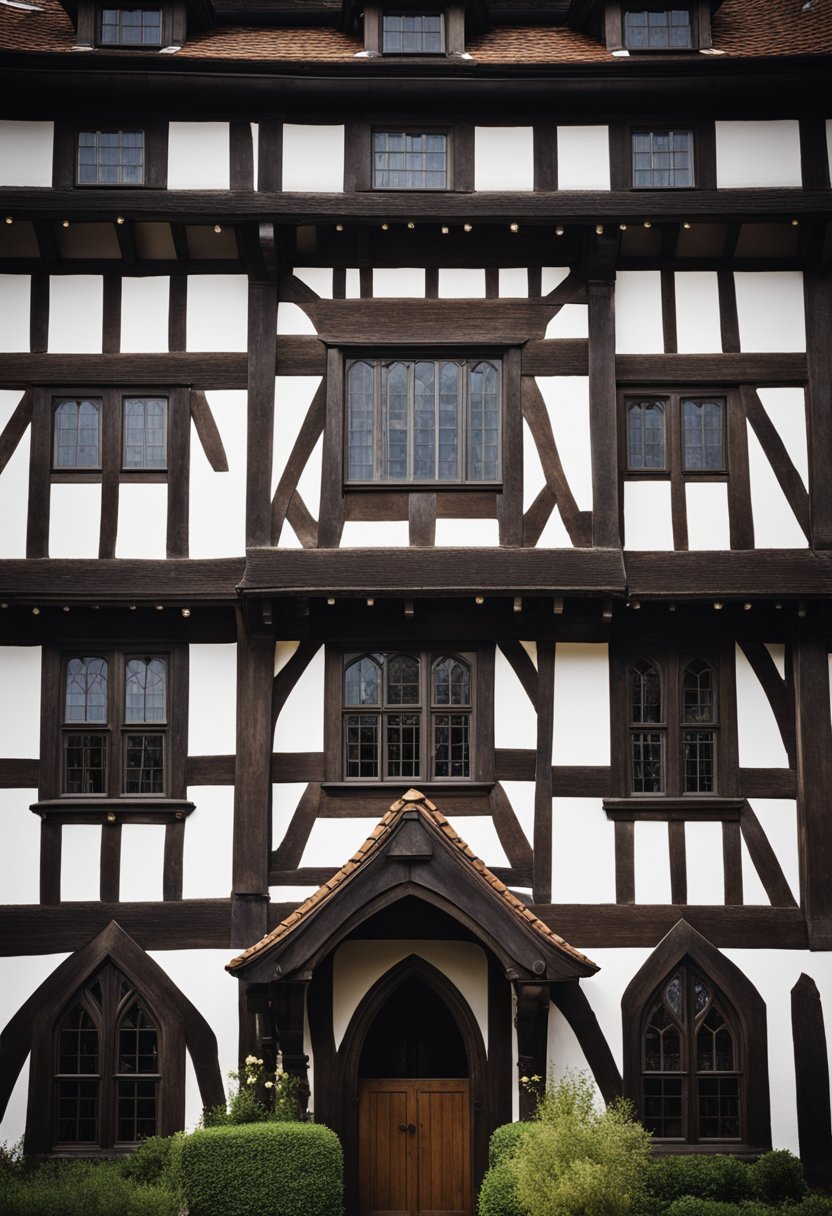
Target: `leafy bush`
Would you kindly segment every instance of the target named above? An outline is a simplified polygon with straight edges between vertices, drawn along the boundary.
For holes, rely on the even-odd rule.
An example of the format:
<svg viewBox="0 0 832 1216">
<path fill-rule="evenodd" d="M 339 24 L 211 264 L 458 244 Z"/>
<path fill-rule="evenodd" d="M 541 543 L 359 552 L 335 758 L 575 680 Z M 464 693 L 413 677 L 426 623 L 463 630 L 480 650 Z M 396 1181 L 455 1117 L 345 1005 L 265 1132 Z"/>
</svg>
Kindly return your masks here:
<svg viewBox="0 0 832 1216">
<path fill-rule="evenodd" d="M 755 1202 L 745 1201 L 741 1203 L 719 1201 L 715 1199 L 689 1195 L 685 1195 L 674 1200 L 666 1210 L 665 1216 L 774 1216 L 771 1208 Z"/>
<path fill-rule="evenodd" d="M 489 1145 L 489 1165 L 494 1166 L 501 1162 L 505 1157 L 514 1153 L 518 1148 L 531 1125 L 527 1122 L 514 1122 L 498 1126 L 492 1134 Z"/>
<path fill-rule="evenodd" d="M 601 1112 L 595 1108 L 595 1087 L 587 1077 L 568 1077 L 548 1089 L 540 1101 L 535 1116 L 514 1153 L 505 1162 L 514 1176 L 520 1208 L 528 1216 L 625 1216 L 642 1208 L 651 1146 L 650 1135 L 634 1119 L 629 1103 L 616 1103 Z"/>
<path fill-rule="evenodd" d="M 832 1216 L 832 1194 L 813 1192 L 797 1203 L 786 1208 L 787 1216 Z"/>
<path fill-rule="evenodd" d="M 229 1090 L 225 1104 L 203 1110 L 202 1127 L 232 1126 L 272 1121 L 281 1122 L 305 1121 L 308 1117 L 300 1102 L 300 1082 L 298 1078 L 283 1071 L 281 1062 L 273 1073 L 264 1067 L 264 1059 L 248 1055 L 240 1071 L 234 1070 L 227 1074 L 236 1087 Z"/>
<path fill-rule="evenodd" d="M 343 1189 L 343 1157 L 340 1144 L 334 1133 L 324 1126 L 307 1123 L 267 1123 L 201 1129 L 186 1138 L 182 1155 L 182 1178 L 190 1216 L 301 1216 L 338 1216 L 342 1209 Z"/>
<path fill-rule="evenodd" d="M 753 1191 L 758 1198 L 769 1204 L 796 1203 L 806 1196 L 808 1189 L 800 1160 L 787 1150 L 775 1150 L 762 1155 L 754 1164 L 751 1170 Z"/>
<path fill-rule="evenodd" d="M 181 1191 L 181 1157 L 185 1134 L 180 1132 L 169 1137 L 155 1136 L 142 1141 L 134 1152 L 122 1160 L 121 1169 L 123 1176 L 143 1185 L 159 1185 L 178 1195 Z"/>
<path fill-rule="evenodd" d="M 120 1162 L 114 1161 L 64 1161 L 56 1160 L 14 1170 L 0 1170 L 0 1211 L 5 1216 L 177 1216 L 181 1206 L 176 1196 L 163 1186 L 138 1184 L 123 1175 Z"/>
<path fill-rule="evenodd" d="M 520 1206 L 514 1174 L 507 1161 L 503 1159 L 492 1164 L 484 1176 L 478 1198 L 478 1216 L 528 1216 L 527 1211 Z M 530 1125 L 510 1125 L 503 1125 L 507 1127 Z"/>
<path fill-rule="evenodd" d="M 723 1155 L 685 1155 L 663 1157 L 652 1162 L 648 1177 L 648 1193 L 656 1199 L 668 1204 L 684 1196 L 735 1203 L 751 1197 L 753 1190 L 750 1166 L 734 1157 Z"/>
</svg>

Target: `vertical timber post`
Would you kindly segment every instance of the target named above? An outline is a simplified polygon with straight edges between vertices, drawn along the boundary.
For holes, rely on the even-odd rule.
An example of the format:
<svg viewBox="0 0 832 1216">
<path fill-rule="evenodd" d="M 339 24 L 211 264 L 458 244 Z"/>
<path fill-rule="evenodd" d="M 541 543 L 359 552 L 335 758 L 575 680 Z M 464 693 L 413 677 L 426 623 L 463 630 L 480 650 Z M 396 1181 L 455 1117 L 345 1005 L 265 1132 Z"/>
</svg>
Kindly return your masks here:
<svg viewBox="0 0 832 1216">
<path fill-rule="evenodd" d="M 591 440 L 593 501 L 592 524 L 592 545 L 601 548 L 618 548 L 620 543 L 618 454 L 617 437 L 617 400 L 615 362 L 614 272 L 610 271 L 611 277 L 600 281 L 590 280 L 588 284 L 590 432 Z"/>
<path fill-rule="evenodd" d="M 829 882 L 829 859 L 832 854 L 832 727 L 830 721 L 830 689 L 828 655 L 826 641 L 807 632 L 795 639 L 794 654 L 795 697 L 797 708 L 797 804 L 801 902 L 806 920 L 810 949 L 832 950 L 832 889 Z"/>
</svg>

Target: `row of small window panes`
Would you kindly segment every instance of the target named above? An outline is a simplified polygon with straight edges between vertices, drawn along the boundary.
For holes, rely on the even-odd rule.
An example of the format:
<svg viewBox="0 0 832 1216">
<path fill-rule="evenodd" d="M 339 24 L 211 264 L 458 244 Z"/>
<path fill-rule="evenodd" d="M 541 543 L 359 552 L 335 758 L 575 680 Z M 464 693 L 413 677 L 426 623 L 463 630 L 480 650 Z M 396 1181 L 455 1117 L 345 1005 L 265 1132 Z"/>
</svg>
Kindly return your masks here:
<svg viewBox="0 0 832 1216">
<path fill-rule="evenodd" d="M 696 1120 L 697 1140 L 740 1140 L 740 1082 L 738 1077 L 697 1077 L 694 1082 L 696 1089 Z M 686 1108 L 688 1079 L 661 1077 L 645 1077 L 643 1083 L 643 1100 L 642 1121 L 647 1130 L 660 1139 L 688 1139 Z"/>
<path fill-rule="evenodd" d="M 490 362 L 422 361 L 361 361 L 349 365 L 347 376 L 347 479 L 351 481 L 496 481 L 499 475 L 500 384 L 498 366 Z"/>
<path fill-rule="evenodd" d="M 430 713 L 430 773 L 423 771 L 421 751 L 422 713 L 349 713 L 344 715 L 345 777 L 373 780 L 430 776 L 437 778 L 466 778 L 470 776 L 470 713 Z"/>
<path fill-rule="evenodd" d="M 624 44 L 626 48 L 634 50 L 645 49 L 688 49 L 692 46 L 691 9 L 661 10 L 651 10 L 624 10 Z"/>
<path fill-rule="evenodd" d="M 157 46 L 161 44 L 162 11 L 158 9 L 122 8 L 104 8 L 101 12 L 99 37 L 101 44 L 115 46 Z"/>
<path fill-rule="evenodd" d="M 77 182 L 81 185 L 142 185 L 144 181 L 144 132 L 140 130 L 79 131 L 78 145 Z"/>
<path fill-rule="evenodd" d="M 57 404 L 55 411 L 54 436 L 54 466 L 56 470 L 101 468 L 101 423 L 102 401 L 98 399 L 62 399 Z M 167 466 L 167 434 L 168 400 L 160 397 L 125 397 L 122 403 L 123 432 L 122 460 L 124 469 L 164 470 Z"/>
<path fill-rule="evenodd" d="M 418 705 L 422 702 L 421 672 L 422 660 L 412 655 L 375 653 L 358 658 L 346 665 L 344 677 L 344 703 L 349 706 Z M 431 702 L 436 705 L 471 706 L 471 673 L 468 663 L 451 656 L 443 656 L 431 663 Z"/>
<path fill-rule="evenodd" d="M 683 731 L 681 735 L 682 753 L 682 788 L 684 793 L 711 794 L 716 791 L 716 767 L 717 731 Z M 665 792 L 665 778 L 666 762 L 665 753 L 666 731 L 631 731 L 632 789 L 634 793 L 661 794 Z"/>
<path fill-rule="evenodd" d="M 682 678 L 682 722 L 696 724 L 716 722 L 716 690 L 714 669 L 703 659 L 693 659 L 686 665 Z M 633 665 L 631 688 L 632 723 L 662 724 L 665 720 L 662 704 L 661 677 L 658 668 L 647 659 L 640 659 Z"/>
<path fill-rule="evenodd" d="M 634 132 L 632 138 L 632 153 L 633 185 L 637 187 L 688 187 L 694 185 L 693 166 L 693 135 L 691 130 L 658 130 Z"/>
<path fill-rule="evenodd" d="M 393 54 L 434 54 L 443 52 L 443 17 L 439 14 L 385 14 L 382 19 L 382 52 Z"/>
<path fill-rule="evenodd" d="M 722 471 L 725 467 L 724 419 L 726 402 L 720 398 L 685 398 L 681 400 L 682 422 L 682 470 L 688 472 Z M 668 466 L 668 451 L 667 438 L 670 404 L 666 399 L 643 399 L 627 403 L 627 434 L 628 468 L 632 470 L 666 470 Z"/>
<path fill-rule="evenodd" d="M 109 665 L 105 658 L 98 657 L 70 658 L 66 668 L 65 723 L 106 723 L 109 719 L 108 705 Z M 158 657 L 148 658 L 128 658 L 125 664 L 124 703 L 124 722 L 163 722 L 167 721 L 166 660 Z"/>
<path fill-rule="evenodd" d="M 448 184 L 447 163 L 447 136 L 443 133 L 378 132 L 373 132 L 373 186 L 377 188 L 404 189 L 446 189 Z"/>
<path fill-rule="evenodd" d="M 64 735 L 64 773 L 63 790 L 66 795 L 83 796 L 107 795 L 108 791 L 110 735 L 69 732 Z M 122 793 L 129 795 L 159 795 L 165 792 L 164 736 L 160 734 L 137 733 L 129 732 L 123 735 L 123 756 Z"/>
</svg>

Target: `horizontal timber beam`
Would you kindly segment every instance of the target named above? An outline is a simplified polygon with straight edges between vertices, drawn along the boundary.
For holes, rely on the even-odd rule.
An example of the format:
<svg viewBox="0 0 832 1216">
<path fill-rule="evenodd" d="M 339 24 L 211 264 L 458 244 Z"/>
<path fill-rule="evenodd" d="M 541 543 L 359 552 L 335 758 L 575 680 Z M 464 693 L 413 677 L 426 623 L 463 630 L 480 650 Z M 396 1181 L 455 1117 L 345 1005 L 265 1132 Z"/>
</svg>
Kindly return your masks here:
<svg viewBox="0 0 832 1216">
<path fill-rule="evenodd" d="M 777 600 L 799 596 L 829 596 L 832 592 L 832 554 L 802 550 L 702 550 L 704 551 L 667 553 L 626 552 L 624 556 L 629 594 L 633 597 L 669 596 L 676 598 L 706 599 L 712 597 L 773 598 Z"/>
<path fill-rule="evenodd" d="M 0 561 L 0 595 L 10 603 L 105 603 L 128 597 L 139 603 L 172 603 L 236 601 L 236 587 L 243 575 L 245 561 L 241 558 L 221 559 L 170 559 L 163 561 L 144 559 L 12 559 Z"/>
</svg>

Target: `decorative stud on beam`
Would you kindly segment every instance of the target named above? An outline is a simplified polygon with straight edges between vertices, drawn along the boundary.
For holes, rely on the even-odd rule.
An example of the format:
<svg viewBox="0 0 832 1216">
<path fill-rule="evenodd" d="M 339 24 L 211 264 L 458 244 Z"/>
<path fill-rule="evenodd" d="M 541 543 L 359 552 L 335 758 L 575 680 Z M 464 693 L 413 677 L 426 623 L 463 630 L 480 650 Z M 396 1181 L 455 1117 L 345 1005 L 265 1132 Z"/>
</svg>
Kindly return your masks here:
<svg viewBox="0 0 832 1216">
<path fill-rule="evenodd" d="M 186 619 L 190 618 L 191 614 L 191 610 L 184 606 L 181 610 L 182 617 Z"/>
<path fill-rule="evenodd" d="M 484 596 L 478 594 L 475 598 L 475 604 L 480 605 L 484 604 Z"/>
<path fill-rule="evenodd" d="M 411 599 L 405 599 L 404 604 L 404 614 L 405 618 L 413 618 L 415 614 L 414 601 Z"/>
<path fill-rule="evenodd" d="M 523 610 L 523 604 L 522 597 L 516 595 L 513 599 L 513 611 L 516 613 L 521 613 Z"/>
<path fill-rule="evenodd" d="M 553 602 L 553 611 L 555 615 L 563 615 L 564 611 L 564 597 L 555 595 Z"/>
<path fill-rule="evenodd" d="M 605 623 L 611 621 L 613 616 L 613 602 L 611 597 L 604 597 L 602 604 L 602 619 Z"/>
</svg>

